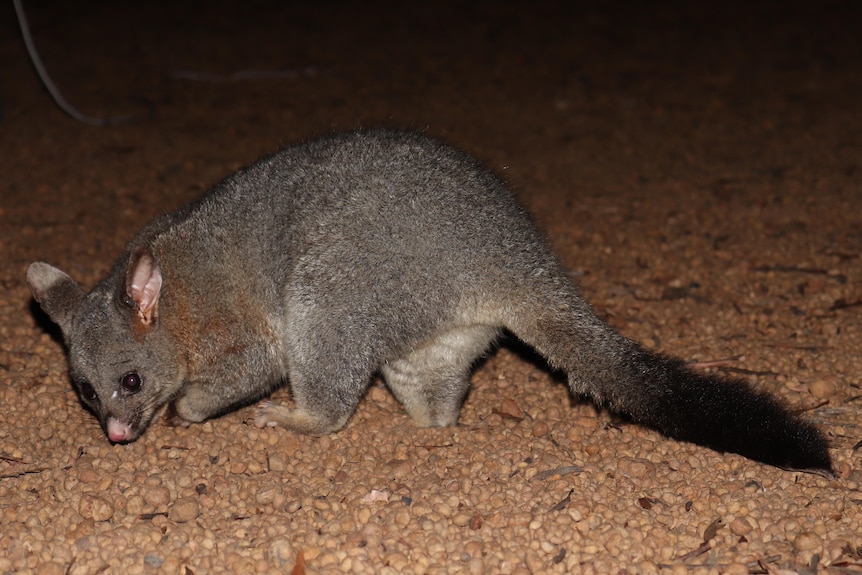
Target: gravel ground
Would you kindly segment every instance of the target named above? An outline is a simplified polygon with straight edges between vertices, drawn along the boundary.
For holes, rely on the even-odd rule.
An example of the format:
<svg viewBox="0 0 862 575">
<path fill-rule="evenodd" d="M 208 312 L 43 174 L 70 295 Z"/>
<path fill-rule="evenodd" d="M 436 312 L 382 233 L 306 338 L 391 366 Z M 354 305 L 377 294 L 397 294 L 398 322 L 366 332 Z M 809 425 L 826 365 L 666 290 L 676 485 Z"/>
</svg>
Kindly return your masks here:
<svg viewBox="0 0 862 575">
<path fill-rule="evenodd" d="M 99 128 L 74 122 L 52 105 L 29 64 L 9 5 L 0 14 L 0 573 L 470 573 L 862 573 L 862 429 L 862 215 L 861 13 L 854 3 L 730 2 L 714 8 L 681 2 L 643 8 L 623 3 L 514 5 L 482 1 L 465 5 L 368 2 L 356 7 L 276 3 L 89 3 L 26 2 L 40 54 L 68 98 L 92 115 L 141 115 L 134 122 Z M 153 216 L 181 205 L 231 171 L 280 145 L 331 130 L 380 124 L 417 127 L 471 150 L 514 185 L 596 307 L 623 333 L 653 347 L 768 389 L 821 425 L 829 438 L 837 479 L 780 470 L 665 438 L 570 398 L 561 379 L 515 342 L 506 342 L 477 368 L 458 428 L 417 430 L 380 382 L 376 381 L 344 431 L 317 439 L 253 426 L 251 407 L 184 430 L 157 423 L 133 445 L 111 445 L 72 391 L 59 335 L 33 305 L 23 279 L 27 263 L 39 259 L 59 265 L 89 287 L 105 272 L 128 237 Z"/>
</svg>

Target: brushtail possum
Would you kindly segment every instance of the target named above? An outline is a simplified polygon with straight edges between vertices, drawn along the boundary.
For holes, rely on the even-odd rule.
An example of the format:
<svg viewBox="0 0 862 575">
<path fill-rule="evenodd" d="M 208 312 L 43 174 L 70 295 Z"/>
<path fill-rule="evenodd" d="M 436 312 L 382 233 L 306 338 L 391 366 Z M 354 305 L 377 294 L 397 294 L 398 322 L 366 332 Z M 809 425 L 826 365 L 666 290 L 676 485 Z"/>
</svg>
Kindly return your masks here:
<svg viewBox="0 0 862 575">
<path fill-rule="evenodd" d="M 423 134 L 379 129 L 332 135 L 283 149 L 228 177 L 191 205 L 156 220 L 134 237 L 104 280 L 88 293 L 64 272 L 43 262 L 32 263 L 26 277 L 34 298 L 61 329 L 68 349 L 71 377 L 83 402 L 93 410 L 111 442 L 133 442 L 168 407 L 181 422 L 199 422 L 262 398 L 286 382 L 292 390 L 293 407 L 261 402 L 254 415 L 257 426 L 280 425 L 308 435 L 339 431 L 353 413 L 373 376 L 378 373 L 418 426 L 454 426 L 469 386 L 471 366 L 504 331 L 515 335 L 567 374 L 571 392 L 670 436 L 786 468 L 832 472 L 827 443 L 815 427 L 789 412 L 776 400 L 741 381 L 697 373 L 680 360 L 652 352 L 611 330 L 582 298 L 531 219 L 504 184 L 470 156 Z"/>
</svg>

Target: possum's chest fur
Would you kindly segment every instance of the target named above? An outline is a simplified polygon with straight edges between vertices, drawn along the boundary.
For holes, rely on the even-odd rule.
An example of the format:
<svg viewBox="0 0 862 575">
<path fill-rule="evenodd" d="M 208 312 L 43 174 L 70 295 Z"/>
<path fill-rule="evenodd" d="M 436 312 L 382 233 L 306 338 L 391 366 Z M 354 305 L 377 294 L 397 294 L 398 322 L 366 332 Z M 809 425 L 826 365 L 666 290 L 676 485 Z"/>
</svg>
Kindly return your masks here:
<svg viewBox="0 0 862 575">
<path fill-rule="evenodd" d="M 231 289 L 224 284 L 205 283 L 209 292 L 198 282 L 187 284 L 177 281 L 163 303 L 163 327 L 171 334 L 179 361 L 185 365 L 187 385 L 197 385 L 218 387 L 227 382 L 254 381 L 268 389 L 276 385 L 286 372 L 279 319 L 266 313 L 271 307 L 257 296 L 251 285 L 244 290 Z"/>
</svg>

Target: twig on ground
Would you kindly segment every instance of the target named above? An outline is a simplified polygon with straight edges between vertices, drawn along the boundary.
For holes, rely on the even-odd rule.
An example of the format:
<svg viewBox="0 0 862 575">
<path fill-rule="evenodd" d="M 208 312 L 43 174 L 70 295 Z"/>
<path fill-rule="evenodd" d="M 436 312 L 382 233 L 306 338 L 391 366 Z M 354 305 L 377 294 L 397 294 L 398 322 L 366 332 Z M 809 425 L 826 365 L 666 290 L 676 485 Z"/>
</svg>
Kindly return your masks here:
<svg viewBox="0 0 862 575">
<path fill-rule="evenodd" d="M 698 548 L 683 555 L 677 558 L 680 561 L 686 561 L 699 556 L 707 552 L 711 549 L 711 545 L 707 542 L 703 542 Z"/>
<path fill-rule="evenodd" d="M 570 503 L 571 499 L 574 489 L 570 489 L 568 493 L 565 498 L 550 508 L 549 511 L 559 511 L 565 509 L 568 504 Z"/>
<path fill-rule="evenodd" d="M 743 356 L 739 355 L 738 355 L 720 359 L 690 362 L 688 366 L 697 369 L 701 369 L 725 366 L 738 360 Z"/>
<path fill-rule="evenodd" d="M 573 465 L 571 466 L 566 466 L 545 470 L 537 473 L 533 479 L 538 480 L 545 480 L 555 475 L 564 476 L 573 473 L 579 473 L 584 470 L 581 466 Z"/>
</svg>

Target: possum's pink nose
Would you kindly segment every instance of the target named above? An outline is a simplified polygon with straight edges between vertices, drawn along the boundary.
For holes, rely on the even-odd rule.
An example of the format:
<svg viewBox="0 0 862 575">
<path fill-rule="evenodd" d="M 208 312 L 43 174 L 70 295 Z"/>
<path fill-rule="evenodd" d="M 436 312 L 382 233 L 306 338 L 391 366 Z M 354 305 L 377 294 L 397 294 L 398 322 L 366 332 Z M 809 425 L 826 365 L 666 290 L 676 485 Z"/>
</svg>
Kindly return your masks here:
<svg viewBox="0 0 862 575">
<path fill-rule="evenodd" d="M 128 424 L 120 422 L 120 421 L 113 417 L 109 417 L 107 421 L 107 435 L 111 442 L 121 442 L 129 440 L 132 437 L 131 428 Z"/>
</svg>

